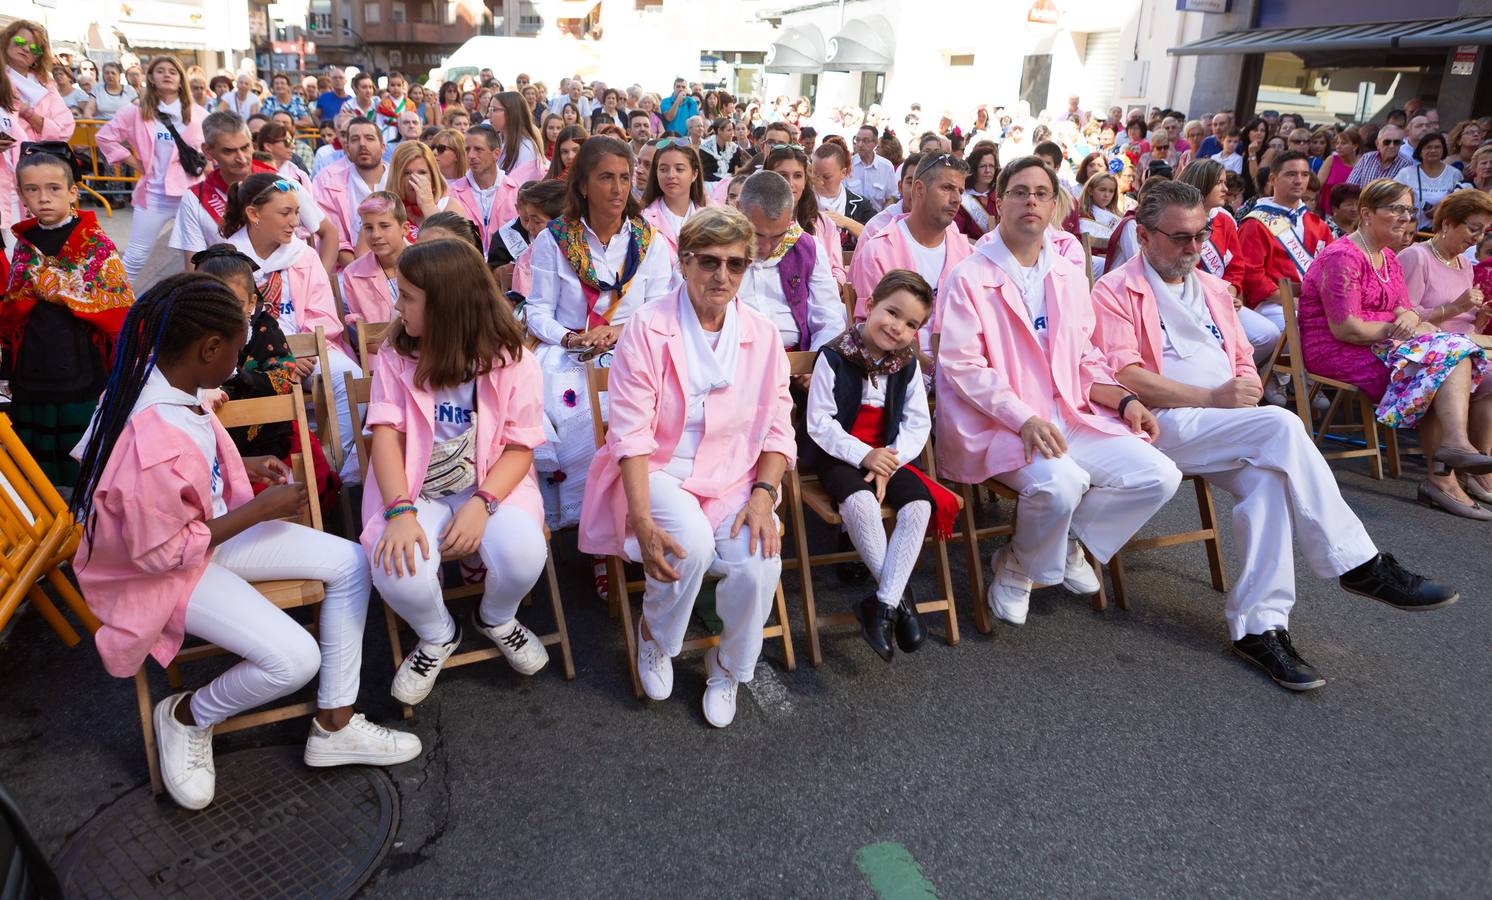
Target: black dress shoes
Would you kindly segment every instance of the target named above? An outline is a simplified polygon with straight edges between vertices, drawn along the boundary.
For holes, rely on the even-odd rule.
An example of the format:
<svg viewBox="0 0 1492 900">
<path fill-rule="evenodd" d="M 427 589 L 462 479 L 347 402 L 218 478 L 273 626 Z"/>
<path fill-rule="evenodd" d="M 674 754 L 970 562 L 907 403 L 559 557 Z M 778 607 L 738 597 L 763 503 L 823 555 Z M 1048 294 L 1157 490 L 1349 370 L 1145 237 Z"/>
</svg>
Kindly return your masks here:
<svg viewBox="0 0 1492 900">
<path fill-rule="evenodd" d="M 1269 630 L 1257 635 L 1248 635 L 1233 643 L 1234 653 L 1262 669 L 1281 687 L 1294 691 L 1307 691 L 1319 688 L 1326 684 L 1326 680 L 1295 651 L 1287 630 L 1282 628 Z"/>
<path fill-rule="evenodd" d="M 859 618 L 863 637 L 870 646 L 883 660 L 890 662 L 894 654 L 894 635 L 897 629 L 897 610 L 880 602 L 876 596 L 872 595 L 861 601 L 859 608 Z"/>
<path fill-rule="evenodd" d="M 926 639 L 926 632 L 916 608 L 916 602 L 909 587 L 904 593 L 896 610 L 895 634 L 898 647 L 904 652 L 911 653 L 918 649 Z"/>
<path fill-rule="evenodd" d="M 1392 554 L 1380 553 L 1374 558 L 1342 575 L 1339 580 L 1340 586 L 1348 592 L 1378 600 L 1397 609 L 1409 611 L 1424 611 L 1438 609 L 1455 603 L 1460 598 L 1457 591 L 1410 572 L 1399 564 Z"/>
</svg>

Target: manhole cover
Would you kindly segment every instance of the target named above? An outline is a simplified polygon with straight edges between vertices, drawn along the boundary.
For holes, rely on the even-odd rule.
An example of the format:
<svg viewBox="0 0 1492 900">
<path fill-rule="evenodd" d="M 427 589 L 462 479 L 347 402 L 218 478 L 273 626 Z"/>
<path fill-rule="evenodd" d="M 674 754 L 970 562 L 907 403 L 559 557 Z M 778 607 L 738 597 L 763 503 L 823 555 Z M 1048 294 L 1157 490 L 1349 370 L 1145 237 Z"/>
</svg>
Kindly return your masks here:
<svg viewBox="0 0 1492 900">
<path fill-rule="evenodd" d="M 132 898 L 182 897 L 223 898 L 348 898 L 366 881 L 388 850 L 398 824 L 398 796 L 390 779 L 380 769 L 354 766 L 314 769 L 303 765 L 300 747 L 275 747 L 226 754 L 216 759 L 217 787 L 214 804 L 199 813 L 180 809 L 165 795 L 153 796 L 148 784 L 121 797 L 82 827 L 62 850 L 55 865 L 67 897 Z"/>
</svg>

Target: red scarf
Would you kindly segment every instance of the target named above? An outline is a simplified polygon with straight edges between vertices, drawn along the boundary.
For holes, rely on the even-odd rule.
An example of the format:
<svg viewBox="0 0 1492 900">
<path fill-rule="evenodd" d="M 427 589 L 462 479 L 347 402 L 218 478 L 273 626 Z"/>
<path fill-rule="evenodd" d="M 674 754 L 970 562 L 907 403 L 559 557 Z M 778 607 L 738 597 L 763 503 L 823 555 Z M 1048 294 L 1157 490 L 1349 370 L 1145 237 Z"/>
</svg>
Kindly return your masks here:
<svg viewBox="0 0 1492 900">
<path fill-rule="evenodd" d="M 200 182 L 189 189 L 197 196 L 202 207 L 206 210 L 216 223 L 220 225 L 225 212 L 229 187 L 218 168 L 214 167 L 212 171 Z M 254 159 L 251 165 L 251 175 L 257 173 L 278 174 L 275 168 Z"/>
<path fill-rule="evenodd" d="M 931 495 L 934 509 L 931 523 L 934 535 L 940 542 L 951 539 L 958 512 L 958 500 L 952 492 L 927 476 L 910 463 L 902 467 L 909 470 L 921 481 Z M 850 434 L 873 448 L 884 447 L 885 426 L 883 421 L 885 411 L 883 407 L 862 406 L 850 430 Z"/>
</svg>

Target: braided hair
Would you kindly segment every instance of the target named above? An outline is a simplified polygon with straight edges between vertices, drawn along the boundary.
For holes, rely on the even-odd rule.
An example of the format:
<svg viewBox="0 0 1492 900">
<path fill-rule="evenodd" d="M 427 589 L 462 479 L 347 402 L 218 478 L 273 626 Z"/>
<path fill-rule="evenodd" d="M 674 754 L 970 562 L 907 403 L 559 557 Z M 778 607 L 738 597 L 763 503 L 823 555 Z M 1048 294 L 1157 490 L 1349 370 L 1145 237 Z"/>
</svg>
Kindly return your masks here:
<svg viewBox="0 0 1492 900">
<path fill-rule="evenodd" d="M 232 336 L 246 329 L 244 310 L 230 288 L 217 278 L 199 273 L 184 273 L 165 278 L 139 297 L 130 308 L 116 342 L 114 362 L 96 412 L 81 463 L 81 471 L 71 499 L 71 510 L 76 520 L 82 522 L 91 541 L 94 522 L 94 492 L 148 378 L 159 359 L 172 360 L 207 333 Z"/>
</svg>

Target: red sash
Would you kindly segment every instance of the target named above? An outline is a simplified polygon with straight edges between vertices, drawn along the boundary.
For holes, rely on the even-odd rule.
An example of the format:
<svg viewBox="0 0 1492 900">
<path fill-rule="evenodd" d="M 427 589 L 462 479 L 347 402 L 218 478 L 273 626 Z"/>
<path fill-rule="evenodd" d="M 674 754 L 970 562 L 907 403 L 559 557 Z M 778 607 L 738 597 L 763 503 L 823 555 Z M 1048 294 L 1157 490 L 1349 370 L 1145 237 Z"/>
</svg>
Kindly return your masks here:
<svg viewBox="0 0 1492 900">
<path fill-rule="evenodd" d="M 220 225 L 226 209 L 228 186 L 223 178 L 219 169 L 214 168 L 202 181 L 188 189 L 196 195 L 201 205 L 213 219 L 215 223 Z M 251 174 L 262 173 L 277 174 L 277 169 L 256 160 L 252 162 Z"/>
<path fill-rule="evenodd" d="M 958 511 L 957 498 L 952 492 L 927 476 L 909 462 L 903 466 L 921 480 L 931 496 L 934 508 L 931 522 L 935 538 L 945 542 L 951 538 Z M 852 436 L 875 448 L 884 447 L 884 407 L 862 406 L 850 430 Z"/>
</svg>

